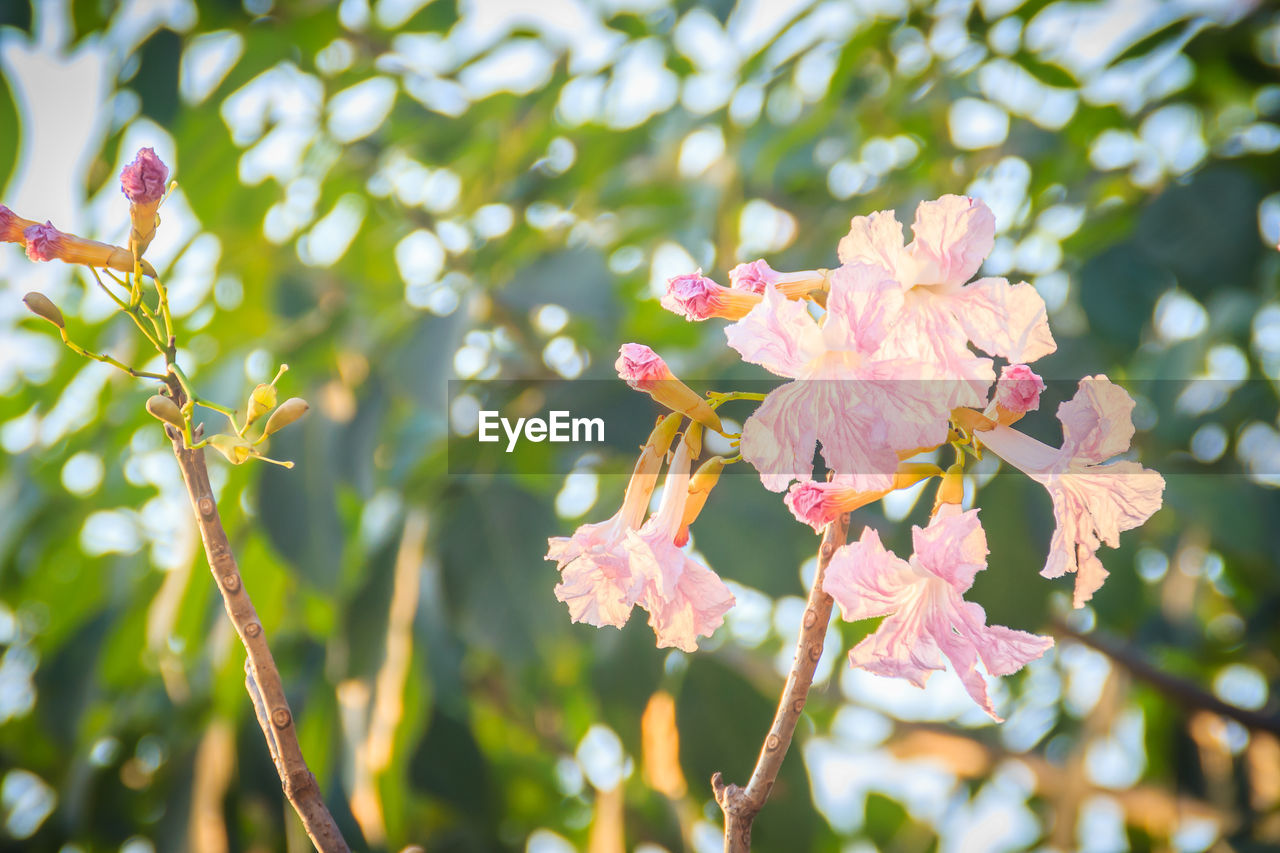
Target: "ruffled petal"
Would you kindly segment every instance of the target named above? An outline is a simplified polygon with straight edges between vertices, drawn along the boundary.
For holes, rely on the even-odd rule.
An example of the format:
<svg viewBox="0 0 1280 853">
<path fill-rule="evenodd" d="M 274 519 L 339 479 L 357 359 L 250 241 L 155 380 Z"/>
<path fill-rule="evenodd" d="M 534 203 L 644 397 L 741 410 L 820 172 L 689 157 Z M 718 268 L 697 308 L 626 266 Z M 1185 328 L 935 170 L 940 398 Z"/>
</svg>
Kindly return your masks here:
<svg viewBox="0 0 1280 853">
<path fill-rule="evenodd" d="M 807 375 L 810 363 L 821 357 L 824 351 L 823 337 L 816 321 L 809 313 L 805 302 L 788 300 L 771 287 L 765 287 L 763 300 L 741 319 L 725 328 L 728 345 L 738 351 L 744 361 L 760 365 L 777 375 L 790 378 L 801 378 Z"/>
<path fill-rule="evenodd" d="M 838 244 L 838 258 L 842 264 L 875 264 L 889 271 L 905 288 L 914 283 L 911 277 L 912 262 L 904 247 L 904 239 L 901 225 L 892 211 L 880 211 L 867 216 L 859 216 L 851 218 L 850 231 Z"/>
<path fill-rule="evenodd" d="M 1094 555 L 1102 544 L 1118 548 L 1120 532 L 1140 526 L 1160 508 L 1165 482 L 1158 473 L 1143 468 L 1137 463 L 1124 461 L 1102 466 L 1091 466 L 1042 479 L 1052 497 L 1056 526 L 1051 542 L 1049 555 L 1041 574 L 1047 577 L 1058 577 L 1070 572 L 1078 572 L 1074 606 L 1082 606 L 1103 582 L 1108 573 Z"/>
<path fill-rule="evenodd" d="M 907 251 L 916 264 L 915 284 L 937 284 L 960 285 L 972 278 L 994 246 L 995 221 L 990 209 L 981 201 L 957 195 L 945 195 L 935 201 L 923 201 L 917 208 L 915 220 L 912 227 L 914 238 Z"/>
<path fill-rule="evenodd" d="M 941 508 L 926 528 L 913 527 L 914 563 L 920 570 L 928 572 L 949 584 L 956 593 L 962 593 L 970 588 L 977 573 L 985 569 L 988 549 L 986 536 L 978 517 L 978 509 L 960 512 L 958 505 L 949 505 L 956 509 Z"/>
<path fill-rule="evenodd" d="M 573 622 L 583 622 L 599 627 L 607 626 L 622 627 L 628 620 L 636 601 L 640 588 L 631 572 L 625 555 L 610 553 L 596 553 L 579 556 L 562 571 L 562 579 L 554 591 L 557 599 L 567 604 Z"/>
<path fill-rule="evenodd" d="M 1027 283 L 1012 285 L 1004 278 L 984 278 L 965 286 L 946 298 L 969 340 L 989 354 L 1003 357 L 1013 362 L 1030 362 L 1054 352 L 1056 345 L 1049 327 L 1046 308 L 1043 299 L 1033 286 Z"/>
<path fill-rule="evenodd" d="M 682 554 L 684 564 L 667 595 L 663 596 L 650 595 L 642 598 L 639 603 L 650 613 L 649 623 L 655 634 L 658 648 L 674 647 L 686 652 L 694 652 L 697 648 L 697 636 L 709 637 L 723 624 L 725 615 L 736 603 L 734 596 L 715 572 Z"/>
<path fill-rule="evenodd" d="M 740 445 L 743 458 L 757 470 L 765 487 L 776 492 L 784 491 L 792 480 L 810 478 L 817 436 L 814 398 L 826 382 L 791 382 L 773 390 L 744 423 Z"/>
<path fill-rule="evenodd" d="M 926 366 L 939 382 L 948 383 L 948 404 L 951 408 L 984 406 L 995 375 L 991 359 L 979 357 L 968 347 L 968 338 L 955 315 L 950 309 L 948 298 L 918 288 L 907 293 L 903 309 L 894 319 L 879 356 L 910 359 Z"/>
<path fill-rule="evenodd" d="M 903 289 L 882 266 L 863 263 L 845 264 L 831 273 L 827 307 L 827 316 L 821 331 L 826 349 L 830 351 L 844 351 L 865 356 L 874 354 L 886 337 L 903 304 Z"/>
<path fill-rule="evenodd" d="M 1128 450 L 1135 431 L 1131 416 L 1136 403 L 1125 390 L 1112 382 L 1102 374 L 1082 379 L 1073 398 L 1059 406 L 1057 415 L 1063 426 L 1064 440 L 1064 451 L 1082 462 L 1099 463 Z"/>
<path fill-rule="evenodd" d="M 824 577 L 823 590 L 829 594 L 840 608 L 843 620 L 850 622 L 882 616 L 900 609 L 910 594 L 914 581 L 909 564 L 884 548 L 876 530 L 865 527 L 859 540 L 840 547 L 833 554 Z"/>
<path fill-rule="evenodd" d="M 928 615 L 916 609 L 905 609 L 887 617 L 876 631 L 850 650 L 849 657 L 851 665 L 881 676 L 906 679 L 916 686 L 923 688 L 932 672 L 945 670 L 945 661 L 937 643 L 922 623 L 922 617 Z"/>
</svg>

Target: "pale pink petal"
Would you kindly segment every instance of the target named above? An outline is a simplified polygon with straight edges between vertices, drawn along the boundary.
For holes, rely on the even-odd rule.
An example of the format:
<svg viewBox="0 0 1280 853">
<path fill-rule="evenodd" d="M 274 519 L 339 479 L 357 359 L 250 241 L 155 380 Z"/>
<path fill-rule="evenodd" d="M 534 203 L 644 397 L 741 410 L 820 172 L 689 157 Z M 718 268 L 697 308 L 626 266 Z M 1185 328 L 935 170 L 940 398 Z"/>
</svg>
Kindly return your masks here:
<svg viewBox="0 0 1280 853">
<path fill-rule="evenodd" d="M 823 588 L 841 609 L 843 619 L 850 622 L 882 616 L 900 609 L 917 581 L 909 564 L 884 548 L 876 530 L 868 527 L 864 529 L 859 540 L 841 547 L 834 552 L 825 574 Z"/>
<path fill-rule="evenodd" d="M 843 351 L 866 357 L 874 354 L 886 337 L 903 304 L 903 292 L 901 287 L 883 267 L 864 263 L 855 263 L 842 266 L 831 273 L 826 317 L 822 330 L 823 341 L 828 351 Z"/>
<path fill-rule="evenodd" d="M 985 613 L 979 605 L 964 601 L 957 596 L 945 607 L 938 607 L 931 612 L 930 631 L 959 676 L 971 697 L 996 722 L 1004 721 L 995 712 L 987 691 L 986 681 L 975 665 L 980 661 L 991 676 L 1003 676 L 1017 671 L 1028 662 L 1039 657 L 1053 645 L 1053 639 L 999 626 L 987 626 Z"/>
<path fill-rule="evenodd" d="M 648 346 L 637 343 L 625 343 L 620 348 L 619 355 L 615 363 L 615 368 L 620 378 L 633 388 L 675 378 L 664 360 Z"/>
<path fill-rule="evenodd" d="M 664 595 L 655 595 L 653 587 L 646 587 L 647 594 L 639 602 L 650 614 L 649 623 L 656 635 L 658 648 L 674 647 L 686 652 L 697 651 L 697 636 L 709 637 L 724 623 L 724 616 L 736 603 L 734 596 L 716 573 L 681 552 L 677 552 L 682 560 L 682 567 L 672 575 Z"/>
<path fill-rule="evenodd" d="M 877 265 L 887 270 L 907 288 L 915 282 L 910 280 L 911 261 L 904 249 L 904 240 L 901 225 L 892 211 L 880 211 L 867 216 L 852 217 L 849 233 L 838 243 L 838 258 L 842 264 L 867 263 Z"/>
<path fill-rule="evenodd" d="M 1004 278 L 983 278 L 965 286 L 945 297 L 967 336 L 977 347 L 990 354 L 1003 357 L 1015 362 L 1030 362 L 1056 351 L 1056 345 L 1049 327 L 1046 307 L 1042 298 L 1032 285 L 1024 283 L 1012 285 Z"/>
<path fill-rule="evenodd" d="M 1128 450 L 1135 431 L 1131 416 L 1136 403 L 1125 390 L 1111 382 L 1104 374 L 1085 378 L 1080 381 L 1076 395 L 1059 406 L 1057 415 L 1063 426 L 1064 438 L 1064 451 L 1069 451 L 1072 456 L 1083 461 L 1097 463 Z"/>
<path fill-rule="evenodd" d="M 937 200 L 919 203 L 912 228 L 914 239 L 907 251 L 918 266 L 913 284 L 937 284 L 960 285 L 972 278 L 994 245 L 994 216 L 984 202 L 963 196 L 945 195 Z"/>
<path fill-rule="evenodd" d="M 916 551 L 908 564 L 884 549 L 875 530 L 865 530 L 860 540 L 835 551 L 822 588 L 831 595 L 847 622 L 889 614 L 877 630 L 850 651 L 851 664 L 880 675 L 904 678 L 923 688 L 931 672 L 944 669 L 948 659 L 971 697 L 998 722 L 979 663 L 993 676 L 1009 675 L 1052 646 L 1052 640 L 999 626 L 987 626 L 983 608 L 964 600 L 961 593 L 971 585 L 974 574 L 985 568 L 986 540 L 975 511 L 943 507 L 926 528 L 913 528 Z"/>
<path fill-rule="evenodd" d="M 1050 553 L 1042 573 L 1045 577 L 1057 577 L 1069 572 L 1086 571 L 1077 578 L 1076 607 L 1088 600 L 1106 577 L 1106 572 L 1093 555 L 1102 544 L 1118 548 L 1120 532 L 1139 527 L 1161 507 L 1164 480 L 1158 473 L 1143 468 L 1137 463 L 1123 461 L 1101 466 L 1091 466 L 1040 479 L 1050 491 L 1057 525 L 1051 541 Z"/>
<path fill-rule="evenodd" d="M 792 480 L 811 477 L 815 446 L 817 441 L 816 420 L 812 397 L 823 383 L 791 382 L 772 391 L 744 423 L 740 445 L 742 457 L 758 471 L 765 487 L 773 491 L 784 491 Z"/>
<path fill-rule="evenodd" d="M 950 309 L 949 299 L 920 289 L 907 292 L 903 310 L 893 321 L 879 356 L 913 359 L 930 367 L 935 375 L 949 381 L 951 394 L 947 402 L 950 408 L 985 405 L 995 374 L 991 359 L 978 357 L 969 347 L 967 336 L 955 315 Z"/>
<path fill-rule="evenodd" d="M 932 672 L 945 670 L 945 661 L 935 639 L 921 620 L 929 613 L 913 608 L 899 611 L 885 618 L 877 630 L 849 651 L 851 665 L 885 677 L 905 678 L 916 686 L 923 688 Z"/>
<path fill-rule="evenodd" d="M 549 539 L 549 549 L 545 559 L 556 561 L 562 575 L 561 583 L 555 587 L 556 598 L 568 605 L 572 621 L 600 626 L 609 625 L 620 627 L 626 622 L 641 588 L 628 566 L 623 538 L 627 529 L 620 513 L 605 522 L 581 525 L 571 537 L 557 537 Z"/>
<path fill-rule="evenodd" d="M 573 622 L 581 622 L 600 627 L 606 626 L 621 627 L 627 622 L 641 588 L 632 575 L 625 555 L 603 553 L 583 555 L 569 564 L 562 572 L 562 581 L 554 589 L 556 598 L 567 604 Z"/>
<path fill-rule="evenodd" d="M 810 314 L 804 301 L 789 300 L 780 295 L 775 288 L 769 287 L 764 290 L 764 300 L 752 309 L 746 316 L 725 328 L 728 345 L 738 351 L 744 361 L 757 364 L 778 375 L 789 378 L 803 378 L 807 376 L 812 363 L 824 355 L 823 335 L 815 319 Z"/>
<path fill-rule="evenodd" d="M 926 571 L 946 582 L 959 594 L 971 588 L 976 573 L 986 568 L 987 540 L 975 509 L 962 513 L 957 505 L 948 505 L 955 509 L 941 508 L 926 528 L 913 527 L 914 562 L 921 570 Z"/>
</svg>

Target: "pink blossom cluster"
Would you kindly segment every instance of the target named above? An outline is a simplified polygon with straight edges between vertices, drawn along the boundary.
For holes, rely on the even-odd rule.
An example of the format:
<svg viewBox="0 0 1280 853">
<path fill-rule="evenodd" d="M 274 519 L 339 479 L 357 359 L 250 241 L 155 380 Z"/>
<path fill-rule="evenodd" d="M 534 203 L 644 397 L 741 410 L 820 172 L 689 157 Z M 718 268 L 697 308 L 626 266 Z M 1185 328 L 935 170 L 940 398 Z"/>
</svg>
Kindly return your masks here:
<svg viewBox="0 0 1280 853">
<path fill-rule="evenodd" d="M 1110 461 L 1128 450 L 1134 431 L 1130 396 L 1103 375 L 1083 379 L 1074 398 L 1057 409 L 1065 440 L 1053 448 L 1009 426 L 1038 406 L 1044 383 L 1027 364 L 1056 351 L 1043 301 L 1032 285 L 976 275 L 994 243 L 995 217 L 982 201 L 951 195 L 918 205 L 909 244 L 892 211 L 856 217 L 838 247 L 839 267 L 782 274 L 761 259 L 734 268 L 727 288 L 697 272 L 672 278 L 662 306 L 690 320 L 727 319 L 726 342 L 743 359 L 789 381 L 767 394 L 742 426 L 740 458 L 755 468 L 767 490 L 788 492 L 783 501 L 796 517 L 818 530 L 840 515 L 942 470 L 907 459 L 948 443 L 991 452 L 1045 486 L 1051 496 L 1056 525 L 1041 574 L 1049 578 L 1076 573 L 1074 605 L 1083 607 L 1108 575 L 1096 553 L 1102 544 L 1117 548 L 1119 533 L 1143 524 L 1161 506 L 1164 480 L 1133 461 Z M 992 677 L 1012 673 L 1050 648 L 1053 640 L 987 623 L 982 607 L 963 598 L 977 572 L 986 568 L 987 541 L 976 508 L 963 512 L 961 470 L 947 471 L 930 522 L 914 529 L 914 553 L 906 561 L 887 551 L 871 528 L 834 553 L 823 582 L 848 621 L 887 616 L 877 630 L 850 652 L 852 665 L 919 684 L 949 661 L 975 702 L 995 717 L 978 664 Z M 648 610 L 660 644 L 691 650 L 695 636 L 709 636 L 734 600 L 717 575 L 675 545 L 689 462 L 685 441 L 671 464 L 660 510 L 644 524 L 634 510 L 599 525 L 585 525 L 569 540 L 552 540 L 551 554 L 564 574 L 556 594 L 569 603 L 574 621 L 621 626 L 636 604 Z M 686 389 L 651 349 L 627 343 L 618 362 L 620 376 L 677 412 L 690 413 Z M 813 479 L 815 449 L 832 475 L 825 483 Z M 1004 361 L 997 381 L 994 357 Z"/>
</svg>

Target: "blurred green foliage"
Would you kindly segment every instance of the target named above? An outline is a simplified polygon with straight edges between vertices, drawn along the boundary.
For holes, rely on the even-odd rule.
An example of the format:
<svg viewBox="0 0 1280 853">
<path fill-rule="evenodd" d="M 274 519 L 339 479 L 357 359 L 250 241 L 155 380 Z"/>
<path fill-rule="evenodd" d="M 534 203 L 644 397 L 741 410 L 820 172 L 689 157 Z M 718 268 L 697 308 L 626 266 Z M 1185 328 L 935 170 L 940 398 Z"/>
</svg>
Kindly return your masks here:
<svg viewBox="0 0 1280 853">
<path fill-rule="evenodd" d="M 211 291 L 181 316 L 196 386 L 231 406 L 284 361 L 284 391 L 313 401 L 313 416 L 271 448 L 298 467 L 215 470 L 224 520 L 284 676 L 309 761 L 356 849 L 559 850 L 546 829 L 584 850 L 592 830 L 679 851 L 719 825 L 706 780 L 715 769 L 744 782 L 769 722 L 795 626 L 783 616 L 804 592 L 798 571 L 817 541 L 750 477 L 726 477 L 694 531 L 696 547 L 725 578 L 764 594 L 760 633 L 726 627 L 694 657 L 657 650 L 638 616 L 622 633 L 572 625 L 555 598 L 544 539 L 613 512 L 623 481 L 601 476 L 597 503 L 579 519 L 556 516 L 563 479 L 528 463 L 489 480 L 448 474 L 447 379 L 609 377 L 616 346 L 632 339 L 653 345 L 684 375 L 723 382 L 761 378 L 726 352 L 717 323 L 688 324 L 659 308 L 649 280 L 700 265 L 712 275 L 765 252 L 776 269 L 829 266 L 850 216 L 959 191 L 986 197 L 1002 219 L 990 272 L 1034 281 L 1050 303 L 1059 351 L 1036 367 L 1050 379 L 1105 372 L 1138 394 L 1141 456 L 1169 479 L 1165 510 L 1102 557 L 1113 574 L 1084 617 L 1167 670 L 1274 710 L 1280 675 L 1276 398 L 1280 353 L 1280 255 L 1266 247 L 1280 228 L 1280 19 L 1268 4 L 1220 3 L 1198 21 L 1183 4 L 1126 4 L 1158 21 L 1126 39 L 1115 24 L 1075 33 L 1066 2 L 936 3 L 873 16 L 869 4 L 799 4 L 747 48 L 742 33 L 767 4 L 691 3 L 615 13 L 573 4 L 496 21 L 493 5 L 431 1 L 399 21 L 392 5 L 210 2 L 144 26 L 110 3 L 72 2 L 68 51 L 109 51 L 109 125 L 78 192 L 122 207 L 113 185 L 133 146 L 154 144 L 169 156 L 190 214 L 167 207 L 164 218 L 196 225 L 177 246 L 205 270 L 169 279 Z M 210 587 L 160 431 L 142 408 L 150 391 L 59 354 L 56 362 L 19 378 L 0 401 L 6 453 L 0 471 L 0 848 L 99 851 L 146 839 L 156 850 L 301 849 L 243 689 L 242 658 Z M 957 849 L 964 820 L 999 795 L 1033 817 L 1002 849 L 1105 846 L 1094 824 L 1076 820 L 1096 800 L 1118 804 L 1122 843 L 1136 849 L 1271 849 L 1280 842 L 1277 740 L 1190 714 L 1180 701 L 1062 647 L 1040 666 L 1006 680 L 1006 729 L 980 725 L 970 713 L 949 729 L 888 721 L 882 698 L 841 676 L 843 651 L 869 628 L 841 625 L 828 652 L 835 675 L 815 688 L 805 722 L 755 834 L 758 850 Z M 1034 483 L 998 475 L 979 494 L 993 554 L 973 593 L 996 623 L 1043 631 L 1071 584 L 1036 578 L 1052 525 L 1047 499 Z M 658 689 L 674 693 L 687 797 L 674 803 L 644 784 L 640 714 Z M 637 770 L 625 778 L 622 826 L 599 814 L 584 738 L 598 724 L 612 730 Z M 934 810 L 889 780 L 923 732 L 954 773 Z M 79 278 L 59 302 L 83 342 L 118 347 L 130 330 L 121 318 L 100 321 Z M 11 74 L 0 79 L 0 162 L 21 170 L 31 129 Z M 350 87 L 385 80 L 394 100 L 365 127 L 336 107 Z M 954 122 L 965 98 L 997 104 L 993 138 L 961 147 Z M 866 805 L 819 771 L 822 749 L 872 769 Z M 0 4 L 1 45 L 27 44 L 40 20 L 24 3 Z M 1102 747 L 1134 739 L 1140 747 L 1111 783 L 1089 763 Z M 1212 377 L 1224 398 L 1198 411 L 1178 401 L 1193 376 Z M 483 64 L 513 47 L 546 59 L 487 66 L 511 78 L 486 95 Z M 2 270 L 14 305 L 34 273 L 10 246 Z M 66 485 L 72 459 L 101 462 L 100 482 L 78 494 Z M 907 545 L 908 520 L 861 510 L 895 548 Z M 376 719 L 391 719 L 387 761 L 368 770 Z M 73 404 L 86 410 L 65 429 L 33 427 Z M 237 47 L 229 69 L 198 55 L 212 44 Z M 1040 776 L 1010 789 L 1008 755 Z M 27 346 L 13 311 L 1 347 Z M 1055 439 L 1049 405 L 1030 426 Z M 542 313 L 549 304 L 568 309 L 562 328 Z M 116 241 L 124 218 L 93 226 Z M 1108 44 L 1082 60 L 1069 47 Z"/>
</svg>

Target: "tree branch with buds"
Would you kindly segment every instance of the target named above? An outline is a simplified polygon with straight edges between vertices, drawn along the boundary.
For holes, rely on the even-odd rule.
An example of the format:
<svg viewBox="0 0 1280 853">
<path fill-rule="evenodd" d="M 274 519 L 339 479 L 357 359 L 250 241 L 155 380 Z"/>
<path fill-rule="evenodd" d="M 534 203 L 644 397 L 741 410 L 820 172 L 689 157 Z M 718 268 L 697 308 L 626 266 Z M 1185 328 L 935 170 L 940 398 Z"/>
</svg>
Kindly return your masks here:
<svg viewBox="0 0 1280 853">
<path fill-rule="evenodd" d="M 51 225 L 23 219 L 0 204 L 0 241 L 21 243 L 32 261 L 53 260 L 88 266 L 96 282 L 124 314 L 128 314 L 148 342 L 165 360 L 165 373 L 142 371 L 106 354 L 92 352 L 69 338 L 63 313 L 42 293 L 28 293 L 23 302 L 32 313 L 56 327 L 63 343 L 76 354 L 114 367 L 134 377 L 163 383 L 163 390 L 146 401 L 147 412 L 162 422 L 178 463 L 209 565 L 227 613 L 246 651 L 246 686 L 284 792 L 316 848 L 323 853 L 349 853 L 349 849 L 302 754 L 291 709 L 260 620 L 245 585 L 219 515 L 204 456 L 204 447 L 212 447 L 236 466 L 254 458 L 291 468 L 293 463 L 266 458 L 259 449 L 270 435 L 305 416 L 309 406 L 299 397 L 278 404 L 276 385 L 288 368 L 282 365 L 273 382 L 260 384 L 251 393 L 243 423 L 237 424 L 235 410 L 197 397 L 189 378 L 176 362 L 177 340 L 166 287 L 142 256 L 159 226 L 158 210 L 172 184 L 167 185 L 168 170 L 151 149 L 143 149 L 121 175 L 122 188 L 130 203 L 131 230 L 128 250 L 62 233 Z M 192 420 L 197 404 L 226 416 L 232 432 L 203 437 L 204 426 Z M 127 301 L 109 288 L 97 274 L 100 268 L 129 295 Z M 151 277 L 156 305 L 148 305 L 142 276 Z M 263 416 L 268 419 L 256 438 L 246 434 Z M 109 271 L 124 273 L 123 282 Z"/>
</svg>

